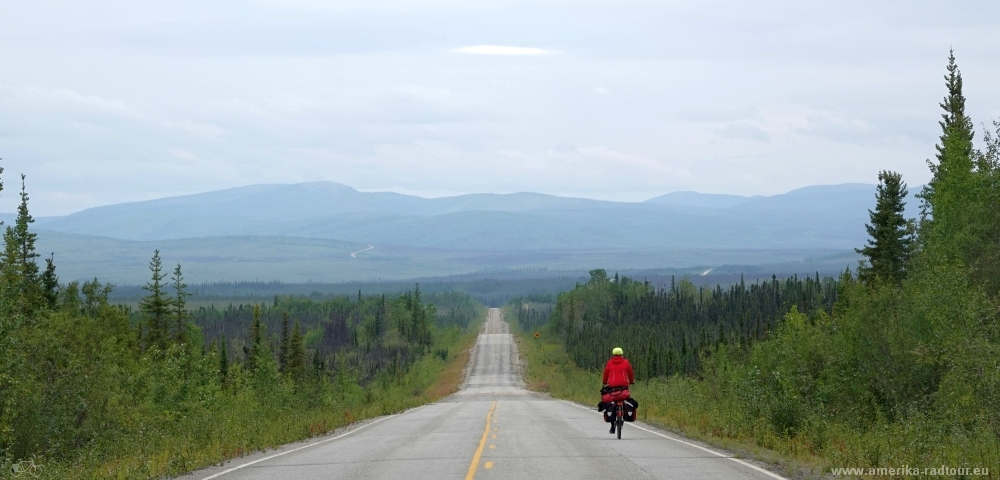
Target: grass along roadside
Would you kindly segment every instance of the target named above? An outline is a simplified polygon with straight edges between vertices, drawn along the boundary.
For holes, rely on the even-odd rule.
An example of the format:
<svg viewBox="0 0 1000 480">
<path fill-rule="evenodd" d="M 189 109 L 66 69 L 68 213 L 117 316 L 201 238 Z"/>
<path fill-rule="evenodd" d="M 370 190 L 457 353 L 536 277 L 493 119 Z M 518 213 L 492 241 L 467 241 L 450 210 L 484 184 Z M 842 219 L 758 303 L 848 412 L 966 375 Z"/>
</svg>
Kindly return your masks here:
<svg viewBox="0 0 1000 480">
<path fill-rule="evenodd" d="M 466 333 L 459 337 L 449 349 L 448 360 L 441 370 L 437 373 L 436 380 L 423 393 L 424 403 L 433 402 L 457 392 L 464 379 L 465 370 L 469 362 L 472 347 L 475 345 L 482 321 L 478 321 L 469 327 Z"/>
<path fill-rule="evenodd" d="M 748 458 L 778 466 L 775 470 L 787 476 L 798 478 L 819 477 L 826 463 L 821 459 L 801 451 L 797 454 L 787 454 L 761 447 L 750 441 L 725 436 L 725 430 L 706 403 L 702 385 L 696 380 L 676 376 L 671 378 L 639 382 L 632 387 L 632 395 L 640 401 L 639 419 L 646 423 L 732 452 L 741 458 Z M 515 335 L 523 367 L 524 380 L 530 390 L 547 393 L 553 397 L 595 407 L 599 400 L 600 372 L 584 370 L 576 365 L 557 341 L 543 328 L 536 332 L 517 332 Z"/>
<path fill-rule="evenodd" d="M 226 391 L 205 393 L 213 399 L 211 409 L 191 409 L 186 415 L 179 412 L 163 427 L 151 429 L 141 424 L 108 440 L 87 445 L 75 458 L 61 461 L 34 460 L 38 467 L 33 478 L 83 478 L 106 479 L 156 478 L 180 474 L 286 444 L 331 433 L 336 429 L 363 420 L 398 412 L 437 400 L 457 390 L 463 379 L 462 375 L 484 314 L 463 332 L 456 328 L 435 330 L 433 347 L 404 373 L 393 376 L 381 374 L 363 388 L 346 375 L 335 376 L 332 381 L 300 386 L 280 383 L 271 390 L 262 392 L 233 385 Z M 10 465 L 0 465 L 0 479 L 13 474 Z M 142 412 L 135 412 L 138 419 Z"/>
</svg>

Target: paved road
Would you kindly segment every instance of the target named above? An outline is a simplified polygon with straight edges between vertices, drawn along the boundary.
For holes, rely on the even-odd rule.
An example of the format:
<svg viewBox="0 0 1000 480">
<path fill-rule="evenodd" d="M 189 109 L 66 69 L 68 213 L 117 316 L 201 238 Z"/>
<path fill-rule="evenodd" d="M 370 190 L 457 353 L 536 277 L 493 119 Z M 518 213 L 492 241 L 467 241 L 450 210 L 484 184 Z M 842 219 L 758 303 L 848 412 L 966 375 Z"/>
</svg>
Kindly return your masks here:
<svg viewBox="0 0 1000 480">
<path fill-rule="evenodd" d="M 439 402 L 361 424 L 334 435 L 235 460 L 221 466 L 194 472 L 184 478 L 199 479 L 431 479 L 697 479 L 774 479 L 778 476 L 678 437 L 637 422 L 625 425 L 622 441 L 612 436 L 597 410 L 558 400 L 524 390 L 517 369 L 517 350 L 499 309 L 491 309 L 472 353 L 467 380 L 459 392 Z"/>
</svg>

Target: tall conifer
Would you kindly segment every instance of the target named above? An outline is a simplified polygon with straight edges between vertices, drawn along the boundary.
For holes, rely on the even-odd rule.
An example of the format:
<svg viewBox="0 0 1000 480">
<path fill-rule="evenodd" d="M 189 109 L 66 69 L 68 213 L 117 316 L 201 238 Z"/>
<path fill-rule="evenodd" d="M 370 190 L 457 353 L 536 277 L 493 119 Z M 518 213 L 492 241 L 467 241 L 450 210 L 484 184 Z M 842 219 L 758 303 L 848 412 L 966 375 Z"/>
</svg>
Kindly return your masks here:
<svg viewBox="0 0 1000 480">
<path fill-rule="evenodd" d="M 262 355 L 266 348 L 264 344 L 266 333 L 266 327 L 261 320 L 261 312 L 259 304 L 255 304 L 253 308 L 252 320 L 249 333 L 248 346 L 244 347 L 245 360 L 248 370 L 253 371 L 257 369 L 259 357 Z"/>
<path fill-rule="evenodd" d="M 287 312 L 283 312 L 281 327 L 281 341 L 279 351 L 279 371 L 283 373 L 287 373 L 287 367 L 289 356 L 289 344 L 290 340 L 289 335 L 289 316 Z"/>
<path fill-rule="evenodd" d="M 973 175 L 974 164 L 972 156 L 974 131 L 971 119 L 966 114 L 962 75 L 957 66 L 953 50 L 951 50 L 948 59 L 947 73 L 945 77 L 948 92 L 939 106 L 945 111 L 939 124 L 943 132 L 936 147 L 936 161 L 927 161 L 933 177 L 918 195 L 921 200 L 922 228 L 926 231 L 928 240 L 934 245 L 949 248 L 954 253 L 958 253 L 954 249 L 962 249 L 963 238 L 974 219 L 969 207 L 974 201 L 976 193 Z"/>
<path fill-rule="evenodd" d="M 30 231 L 30 224 L 35 222 L 28 209 L 29 197 L 25 188 L 25 175 L 22 175 L 22 189 L 20 195 L 21 199 L 15 224 L 6 228 L 4 235 L 4 250 L 0 265 L 0 283 L 6 297 L 13 301 L 7 305 L 14 309 L 14 313 L 23 315 L 30 318 L 35 310 L 41 307 L 44 302 L 41 289 L 38 266 L 35 260 L 39 256 L 35 249 L 36 234 Z"/>
<path fill-rule="evenodd" d="M 186 298 L 191 295 L 186 290 L 187 286 L 184 282 L 181 264 L 178 262 L 171 278 L 175 295 L 171 302 L 171 318 L 173 325 L 174 341 L 180 344 L 187 343 L 188 321 L 190 314 L 186 307 Z"/>
<path fill-rule="evenodd" d="M 297 382 L 301 381 L 305 378 L 306 370 L 306 355 L 303 343 L 303 338 L 301 334 L 299 322 L 296 320 L 290 337 L 289 344 L 288 359 L 286 368 L 287 374 Z"/>
<path fill-rule="evenodd" d="M 59 298 L 59 286 L 54 261 L 54 252 L 46 260 L 46 268 L 42 276 L 42 284 L 43 296 L 48 308 L 55 309 Z"/>
<path fill-rule="evenodd" d="M 227 382 L 229 366 L 229 361 L 228 342 L 225 334 L 221 334 L 218 344 L 219 366 L 219 375 L 220 383 L 224 388 Z"/>
<path fill-rule="evenodd" d="M 860 269 L 859 276 L 868 281 L 876 279 L 898 283 L 905 277 L 905 268 L 912 249 L 913 229 L 910 223 L 904 218 L 905 198 L 908 192 L 906 185 L 899 173 L 882 170 L 879 174 L 879 184 L 877 188 L 875 211 L 869 211 L 870 222 L 865 226 L 870 237 L 865 248 L 855 250 L 867 258 L 867 265 Z"/>
<path fill-rule="evenodd" d="M 152 276 L 150 282 L 143 287 L 150 294 L 140 300 L 140 311 L 144 314 L 146 323 L 146 347 L 156 346 L 165 350 L 168 338 L 168 324 L 170 313 L 171 301 L 164 290 L 163 280 L 167 276 L 162 270 L 162 265 L 159 250 L 155 250 L 149 265 Z"/>
</svg>

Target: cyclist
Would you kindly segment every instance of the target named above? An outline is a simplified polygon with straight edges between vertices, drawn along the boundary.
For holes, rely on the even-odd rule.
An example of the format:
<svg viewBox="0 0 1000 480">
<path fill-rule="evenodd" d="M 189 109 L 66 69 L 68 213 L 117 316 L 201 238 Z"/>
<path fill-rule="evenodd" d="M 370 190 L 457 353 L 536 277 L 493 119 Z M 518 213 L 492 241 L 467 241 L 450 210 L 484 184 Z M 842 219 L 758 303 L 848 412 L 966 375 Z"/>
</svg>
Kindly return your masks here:
<svg viewBox="0 0 1000 480">
<path fill-rule="evenodd" d="M 607 387 L 627 387 L 634 383 L 634 372 L 628 360 L 623 357 L 623 350 L 619 347 L 615 347 L 612 351 L 612 358 L 607 362 L 603 372 L 602 383 Z M 602 411 L 607 406 L 602 402 L 599 406 L 599 411 Z M 615 427 L 612 423 L 611 433 L 615 433 Z"/>
</svg>

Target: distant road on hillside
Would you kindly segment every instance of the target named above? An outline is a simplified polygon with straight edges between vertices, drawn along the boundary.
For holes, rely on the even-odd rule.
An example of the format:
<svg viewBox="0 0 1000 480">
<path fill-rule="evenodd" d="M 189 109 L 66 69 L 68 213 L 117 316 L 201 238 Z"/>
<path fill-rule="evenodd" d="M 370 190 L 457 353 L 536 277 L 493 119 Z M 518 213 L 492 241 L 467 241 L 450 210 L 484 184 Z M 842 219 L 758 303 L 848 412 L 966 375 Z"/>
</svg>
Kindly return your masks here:
<svg viewBox="0 0 1000 480">
<path fill-rule="evenodd" d="M 357 254 L 374 249 L 375 247 L 372 245 L 370 245 L 365 248 L 351 253 L 350 255 L 352 258 L 356 258 Z"/>
</svg>

